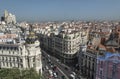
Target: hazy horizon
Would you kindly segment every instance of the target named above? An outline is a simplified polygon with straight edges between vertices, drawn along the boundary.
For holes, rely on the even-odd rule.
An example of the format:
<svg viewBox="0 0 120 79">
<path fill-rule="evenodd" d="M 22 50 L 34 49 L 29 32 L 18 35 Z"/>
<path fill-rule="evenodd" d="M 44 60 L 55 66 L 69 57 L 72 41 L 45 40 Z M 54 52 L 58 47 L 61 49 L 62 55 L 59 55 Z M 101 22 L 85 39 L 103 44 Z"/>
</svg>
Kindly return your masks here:
<svg viewBox="0 0 120 79">
<path fill-rule="evenodd" d="M 27 1 L 25 0 L 13 1 L 9 1 L 5 0 L 0 2 L 0 16 L 2 16 L 4 12 L 4 10 L 8 10 L 8 12 L 9 12 L 16 15 L 17 19 L 17 21 L 28 21 L 33 22 L 39 21 L 37 22 L 44 21 L 56 21 L 73 20 L 120 20 L 120 0 L 99 0 L 101 1 L 97 0 L 64 0 L 31 0 Z"/>
</svg>

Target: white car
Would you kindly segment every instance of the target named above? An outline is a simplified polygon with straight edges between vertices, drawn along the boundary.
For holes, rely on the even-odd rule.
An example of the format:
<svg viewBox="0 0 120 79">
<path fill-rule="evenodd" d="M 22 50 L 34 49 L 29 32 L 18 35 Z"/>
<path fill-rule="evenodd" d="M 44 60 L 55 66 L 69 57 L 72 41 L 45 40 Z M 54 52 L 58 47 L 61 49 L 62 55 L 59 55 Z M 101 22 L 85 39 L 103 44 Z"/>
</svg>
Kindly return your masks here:
<svg viewBox="0 0 120 79">
<path fill-rule="evenodd" d="M 47 56 L 50 57 L 50 55 Z"/>
<path fill-rule="evenodd" d="M 51 77 L 53 77 L 53 73 L 52 70 L 50 70 L 48 71 Z"/>
<path fill-rule="evenodd" d="M 70 74 L 70 79 L 75 79 L 75 76 L 72 74 Z"/>
<path fill-rule="evenodd" d="M 47 65 L 46 64 L 46 69 L 49 69 Z"/>
<path fill-rule="evenodd" d="M 56 79 L 58 77 L 56 73 L 54 72 L 53 74 Z"/>
<path fill-rule="evenodd" d="M 76 73 L 74 72 L 71 73 L 74 75 L 76 75 Z"/>
<path fill-rule="evenodd" d="M 58 58 L 56 61 L 59 62 Z"/>
</svg>

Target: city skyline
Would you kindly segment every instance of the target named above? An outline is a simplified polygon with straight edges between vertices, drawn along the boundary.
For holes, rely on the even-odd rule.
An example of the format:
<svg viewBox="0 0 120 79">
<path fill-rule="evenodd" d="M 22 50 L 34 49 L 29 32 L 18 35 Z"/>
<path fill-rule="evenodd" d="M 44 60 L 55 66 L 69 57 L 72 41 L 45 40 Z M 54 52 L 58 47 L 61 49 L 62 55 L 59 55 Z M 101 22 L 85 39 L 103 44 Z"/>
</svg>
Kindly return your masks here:
<svg viewBox="0 0 120 79">
<path fill-rule="evenodd" d="M 30 19 L 29 19 L 25 17 L 29 17 L 23 14 L 25 19 L 20 22 L 16 21 L 16 15 L 19 20 L 17 13 L 13 11 L 6 10 L 2 13 L 5 13 L 1 16 L 0 27 L 0 79 L 54 79 L 120 79 L 120 25 L 120 21 L 98 20 L 91 21 L 86 20 L 86 21 L 82 20 L 76 21 L 78 20 L 71 20 L 62 22 L 60 21 L 49 22 L 45 22 L 39 21 L 41 22 L 36 22 L 32 17 L 32 13 Z M 29 11 L 25 11 L 23 12 L 27 12 Z M 28 22 L 24 22 L 24 20 L 26 21 Z M 34 11 L 37 12 L 39 11 Z M 29 21 L 31 20 L 32 22 Z"/>
<path fill-rule="evenodd" d="M 7 11 L 11 12 L 16 15 L 18 21 L 49 21 L 53 21 L 70 20 L 120 20 L 120 10 L 119 12 L 120 6 L 120 1 L 118 0 L 99 0 L 101 1 L 95 0 L 90 1 L 86 0 L 78 0 L 74 1 L 70 0 L 71 1 L 66 0 L 62 0 L 58 1 L 54 0 L 50 1 L 51 0 L 30 0 L 28 1 L 30 2 L 21 0 L 19 1 L 9 1 L 5 0 L 0 2 L 1 7 L 0 8 L 0 16 L 2 16 L 4 10 L 9 10 Z"/>
</svg>

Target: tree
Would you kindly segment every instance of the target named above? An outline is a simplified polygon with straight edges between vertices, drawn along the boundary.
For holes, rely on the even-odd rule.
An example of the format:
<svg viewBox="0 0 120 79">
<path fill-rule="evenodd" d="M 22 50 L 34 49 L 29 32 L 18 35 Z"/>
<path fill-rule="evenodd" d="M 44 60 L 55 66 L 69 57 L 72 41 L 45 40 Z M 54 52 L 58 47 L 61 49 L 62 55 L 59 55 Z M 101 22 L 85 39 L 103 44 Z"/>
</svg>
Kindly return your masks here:
<svg viewBox="0 0 120 79">
<path fill-rule="evenodd" d="M 41 77 L 39 75 L 34 69 L 30 69 L 22 70 L 21 71 L 17 68 L 13 68 L 11 69 L 0 69 L 0 79 L 38 79 Z"/>
</svg>

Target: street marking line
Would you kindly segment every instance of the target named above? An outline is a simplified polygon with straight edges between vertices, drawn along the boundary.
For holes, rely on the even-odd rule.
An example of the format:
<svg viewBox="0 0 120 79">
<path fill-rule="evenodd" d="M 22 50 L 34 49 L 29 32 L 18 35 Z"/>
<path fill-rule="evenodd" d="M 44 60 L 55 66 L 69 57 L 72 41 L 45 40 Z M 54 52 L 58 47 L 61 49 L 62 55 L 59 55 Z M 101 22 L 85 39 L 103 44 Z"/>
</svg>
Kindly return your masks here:
<svg viewBox="0 0 120 79">
<path fill-rule="evenodd" d="M 58 66 L 58 70 L 67 78 L 65 79 L 69 79 L 66 75 L 65 73 L 64 75 L 64 73 Z"/>
</svg>

